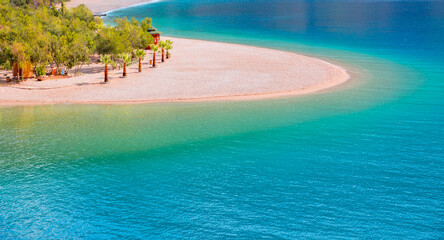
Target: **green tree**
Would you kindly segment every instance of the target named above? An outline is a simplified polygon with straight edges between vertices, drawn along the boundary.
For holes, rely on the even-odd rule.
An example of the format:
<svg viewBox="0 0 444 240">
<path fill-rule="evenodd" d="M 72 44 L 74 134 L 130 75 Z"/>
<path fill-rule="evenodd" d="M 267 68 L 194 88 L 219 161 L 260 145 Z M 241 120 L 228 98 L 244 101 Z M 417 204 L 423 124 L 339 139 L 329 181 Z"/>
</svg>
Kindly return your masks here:
<svg viewBox="0 0 444 240">
<path fill-rule="evenodd" d="M 145 48 L 154 41 L 153 37 L 140 26 L 138 21 L 134 18 L 130 21 L 125 17 L 123 18 L 118 18 L 114 19 L 115 25 L 116 23 L 115 30 L 116 32 L 122 42 L 127 48 L 125 52 L 129 52 L 133 49 Z"/>
<path fill-rule="evenodd" d="M 118 65 L 117 61 L 113 60 L 112 59 L 111 65 L 113 68 L 114 69 L 112 70 L 117 69 Z"/>
<path fill-rule="evenodd" d="M 115 30 L 114 28 L 110 27 L 105 27 L 101 29 L 101 31 L 97 34 L 96 41 L 96 52 L 99 54 L 112 54 L 116 56 L 122 53 L 130 51 L 129 49 L 130 47 L 125 44 L 122 39 Z"/>
<path fill-rule="evenodd" d="M 7 60 L 3 63 L 2 67 L 6 70 L 11 70 L 12 67 L 10 62 L 11 61 Z"/>
<path fill-rule="evenodd" d="M 100 61 L 105 64 L 104 77 L 104 82 L 107 83 L 109 82 L 108 73 L 108 64 L 111 64 L 112 62 L 110 55 L 103 55 L 100 57 Z"/>
<path fill-rule="evenodd" d="M 59 9 L 47 7 L 50 2 L 54 3 L 65 2 L 60 0 L 0 0 L 0 65 L 9 65 L 17 61 L 17 57 L 26 58 L 27 64 L 32 63 L 36 71 L 53 62 L 59 67 L 64 66 L 69 69 L 74 67 L 78 70 L 86 63 L 90 61 L 90 56 L 94 54 L 118 56 L 119 54 L 132 52 L 136 49 L 146 48 L 154 40 L 146 30 L 151 26 L 152 20 L 147 18 L 139 22 L 134 18 L 129 21 L 125 18 L 116 19 L 116 27 L 104 26 L 101 18 L 95 18 L 90 10 L 84 5 L 69 9 L 65 7 Z M 19 65 L 23 66 L 23 61 Z"/>
<path fill-rule="evenodd" d="M 164 41 L 160 41 L 158 47 L 159 45 L 159 47 L 161 50 L 162 56 L 161 61 L 164 62 L 165 60 L 165 48 L 167 47 L 167 43 Z"/>
<path fill-rule="evenodd" d="M 127 63 L 128 65 L 131 61 L 131 55 L 129 54 L 121 54 L 120 57 L 121 61 L 122 59 L 123 65 L 123 77 L 126 77 L 127 75 Z"/>
<path fill-rule="evenodd" d="M 27 5 L 31 3 L 31 0 L 10 0 L 11 4 L 18 6 L 22 6 Z"/>
<path fill-rule="evenodd" d="M 50 36 L 49 37 L 45 35 L 41 35 L 41 37 L 37 38 L 35 42 L 33 43 L 33 47 L 30 47 L 30 59 L 33 64 L 34 64 L 35 68 L 40 67 L 38 68 L 42 68 L 52 61 Z"/>
<path fill-rule="evenodd" d="M 139 72 L 142 72 L 142 61 L 146 55 L 146 53 L 143 49 L 140 49 L 136 50 L 136 55 L 139 61 Z"/>
<path fill-rule="evenodd" d="M 169 59 L 170 57 L 170 52 L 169 52 L 173 47 L 173 41 L 169 40 L 167 40 L 165 41 L 167 45 L 166 44 L 165 50 L 166 48 L 166 58 Z"/>
<path fill-rule="evenodd" d="M 80 36 L 76 36 L 70 44 L 70 48 L 69 55 L 66 62 L 65 63 L 65 67 L 66 65 L 69 70 L 75 66 L 79 66 L 76 70 L 77 73 L 80 70 L 84 64 L 90 61 L 90 49 L 88 48 L 88 44 L 86 40 L 85 40 L 83 36 L 79 35 Z"/>
<path fill-rule="evenodd" d="M 83 4 L 82 4 L 77 7 L 70 9 L 70 10 L 67 16 L 70 20 L 72 20 L 77 18 L 82 21 L 87 23 L 88 24 L 95 21 L 93 13 Z"/>
<path fill-rule="evenodd" d="M 154 44 L 150 44 L 150 48 L 153 52 L 153 65 L 151 66 L 156 67 L 156 52 L 160 51 L 159 50 L 159 47 L 158 46 Z"/>
<path fill-rule="evenodd" d="M 139 21 L 134 17 L 132 17 L 130 23 L 131 25 L 135 27 L 139 26 Z"/>
<path fill-rule="evenodd" d="M 140 23 L 140 25 L 143 31 L 146 32 L 147 32 L 147 31 L 152 25 L 152 19 L 147 17 L 148 18 L 143 19 Z"/>
</svg>

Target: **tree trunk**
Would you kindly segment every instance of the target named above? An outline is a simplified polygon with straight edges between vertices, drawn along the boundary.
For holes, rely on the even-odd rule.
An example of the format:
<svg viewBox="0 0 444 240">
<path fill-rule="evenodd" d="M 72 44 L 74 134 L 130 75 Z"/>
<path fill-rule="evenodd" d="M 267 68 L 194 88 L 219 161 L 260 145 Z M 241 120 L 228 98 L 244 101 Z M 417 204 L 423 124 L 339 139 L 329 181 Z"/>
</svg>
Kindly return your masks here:
<svg viewBox="0 0 444 240">
<path fill-rule="evenodd" d="M 106 63 L 105 65 L 105 77 L 104 81 L 106 84 L 109 80 L 108 79 L 108 67 Z"/>
<path fill-rule="evenodd" d="M 123 75 L 124 78 L 125 76 L 126 78 L 127 74 L 126 68 L 127 64 L 128 63 L 124 62 Z"/>
<path fill-rule="evenodd" d="M 139 58 L 139 72 L 142 72 L 142 67 L 141 58 Z"/>
<path fill-rule="evenodd" d="M 156 67 L 156 54 L 154 51 L 153 58 L 153 67 Z"/>
<path fill-rule="evenodd" d="M 165 60 L 165 56 L 164 49 L 162 49 L 162 62 L 166 61 Z"/>
<path fill-rule="evenodd" d="M 169 51 L 167 49 L 166 54 L 166 59 L 169 59 Z"/>
</svg>

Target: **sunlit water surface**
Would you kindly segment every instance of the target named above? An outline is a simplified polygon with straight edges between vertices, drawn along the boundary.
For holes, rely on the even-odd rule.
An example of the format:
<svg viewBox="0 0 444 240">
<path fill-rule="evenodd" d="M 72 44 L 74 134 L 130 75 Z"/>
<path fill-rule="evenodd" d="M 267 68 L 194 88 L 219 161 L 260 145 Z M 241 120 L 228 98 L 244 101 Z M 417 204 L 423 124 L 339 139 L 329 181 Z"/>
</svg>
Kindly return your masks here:
<svg viewBox="0 0 444 240">
<path fill-rule="evenodd" d="M 178 0 L 162 2 L 111 12 L 105 20 L 108 24 L 113 16 L 153 17 L 156 27 L 166 35 L 253 45 L 286 50 L 319 57 L 345 66 L 353 76 L 350 82 L 332 90 L 299 97 L 256 101 L 105 106 L 76 105 L 5 107 L 0 110 L 0 238 L 46 239 L 51 238 L 164 238 L 195 238 L 202 239 L 225 238 L 412 238 L 444 238 L 444 93 L 444 1 L 354 1 L 226 0 Z"/>
</svg>

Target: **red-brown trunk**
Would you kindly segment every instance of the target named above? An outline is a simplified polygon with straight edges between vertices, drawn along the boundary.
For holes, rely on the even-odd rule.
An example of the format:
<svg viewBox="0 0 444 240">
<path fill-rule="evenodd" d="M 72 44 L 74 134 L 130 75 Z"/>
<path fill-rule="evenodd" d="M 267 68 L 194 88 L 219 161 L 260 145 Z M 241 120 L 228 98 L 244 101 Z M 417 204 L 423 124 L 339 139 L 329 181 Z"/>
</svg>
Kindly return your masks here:
<svg viewBox="0 0 444 240">
<path fill-rule="evenodd" d="M 128 76 L 127 75 L 127 73 L 126 69 L 127 63 L 124 62 L 123 76 L 124 77 Z"/>
<path fill-rule="evenodd" d="M 162 48 L 162 62 L 166 61 L 165 60 L 164 48 L 163 50 Z"/>
<path fill-rule="evenodd" d="M 156 55 L 154 51 L 153 58 L 153 67 L 156 67 Z"/>
<path fill-rule="evenodd" d="M 142 72 L 142 67 L 141 58 L 139 58 L 139 72 Z"/>
<path fill-rule="evenodd" d="M 108 67 L 106 63 L 105 68 L 105 74 L 104 72 L 105 77 L 104 82 L 107 83 L 108 81 Z"/>
<path fill-rule="evenodd" d="M 169 51 L 167 49 L 166 55 L 166 59 L 169 59 Z"/>
</svg>

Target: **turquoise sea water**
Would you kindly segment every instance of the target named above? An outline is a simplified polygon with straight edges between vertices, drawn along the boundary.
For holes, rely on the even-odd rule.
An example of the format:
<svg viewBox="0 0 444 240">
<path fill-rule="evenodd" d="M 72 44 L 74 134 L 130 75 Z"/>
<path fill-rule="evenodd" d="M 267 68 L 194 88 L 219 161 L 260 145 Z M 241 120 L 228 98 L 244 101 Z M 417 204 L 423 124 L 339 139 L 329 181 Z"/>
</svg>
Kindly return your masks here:
<svg viewBox="0 0 444 240">
<path fill-rule="evenodd" d="M 5 107 L 0 110 L 0 239 L 128 238 L 133 239 L 156 238 L 192 238 L 203 239 L 226 238 L 274 238 L 278 239 L 333 238 L 439 239 L 444 237 L 444 18 L 444 1 L 380 1 L 200 0 L 178 0 L 161 2 L 111 12 L 105 21 L 109 23 L 112 16 L 153 16 L 156 27 L 166 35 L 246 44 L 287 50 L 320 57 L 346 66 L 353 75 L 352 81 L 332 90 L 299 97 L 256 101 L 108 106 L 75 105 Z"/>
</svg>

